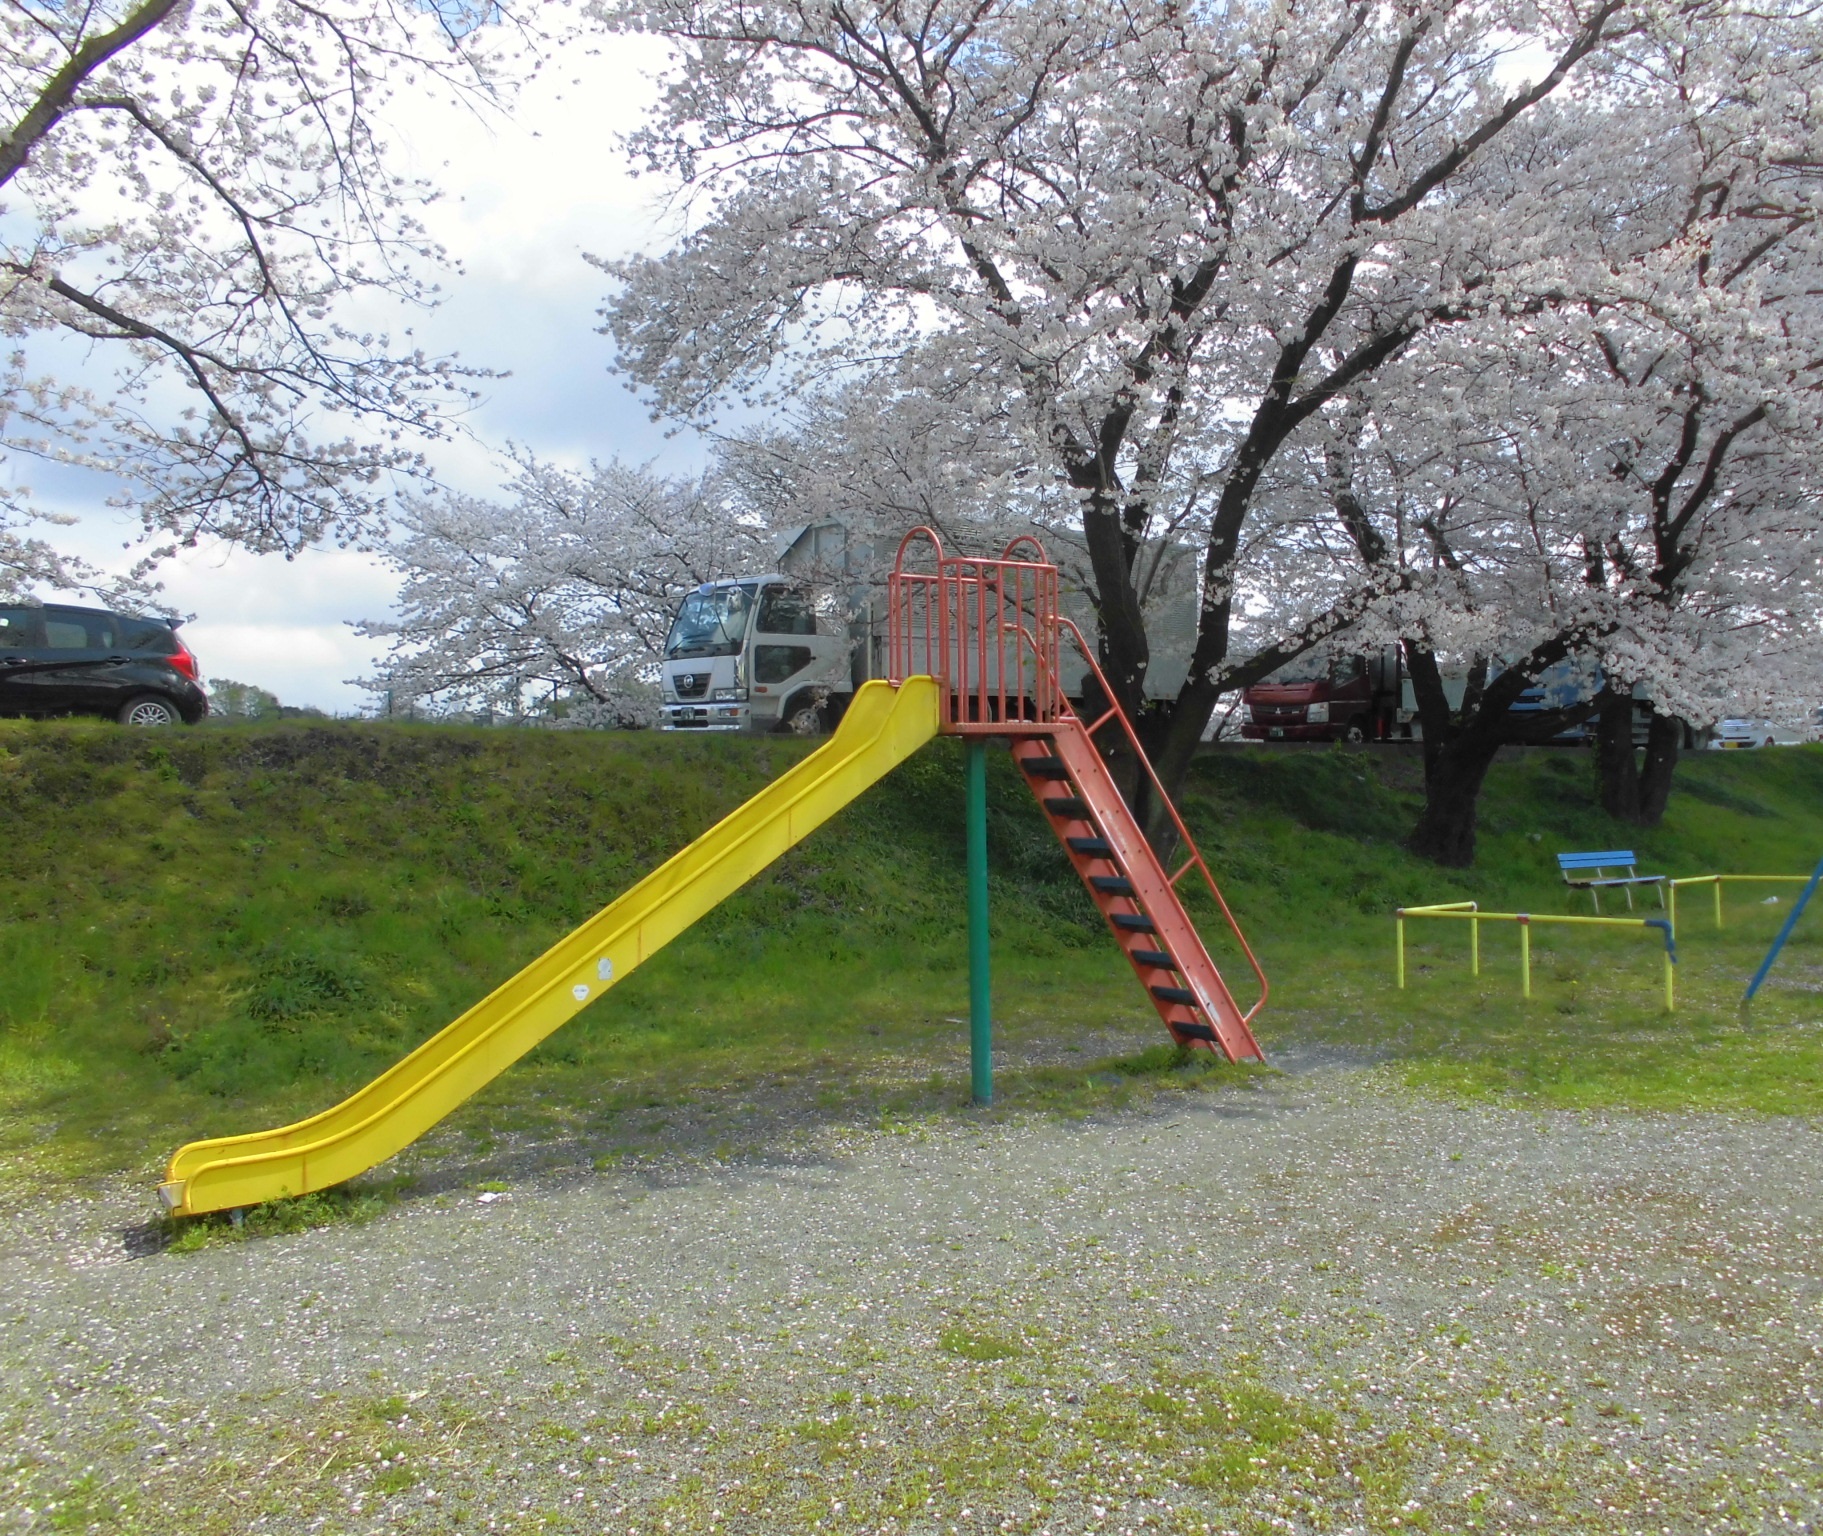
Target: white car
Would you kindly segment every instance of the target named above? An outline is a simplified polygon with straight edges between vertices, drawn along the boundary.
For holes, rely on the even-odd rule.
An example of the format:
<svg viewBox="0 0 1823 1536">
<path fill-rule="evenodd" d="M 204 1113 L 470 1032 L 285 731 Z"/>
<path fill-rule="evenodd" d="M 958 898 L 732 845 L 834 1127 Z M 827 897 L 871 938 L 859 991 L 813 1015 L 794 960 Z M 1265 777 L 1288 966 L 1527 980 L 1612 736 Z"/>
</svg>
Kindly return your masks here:
<svg viewBox="0 0 1823 1536">
<path fill-rule="evenodd" d="M 1799 744 L 1803 737 L 1766 719 L 1751 719 L 1735 717 L 1718 721 L 1707 745 L 1710 750 L 1745 749 Z"/>
</svg>

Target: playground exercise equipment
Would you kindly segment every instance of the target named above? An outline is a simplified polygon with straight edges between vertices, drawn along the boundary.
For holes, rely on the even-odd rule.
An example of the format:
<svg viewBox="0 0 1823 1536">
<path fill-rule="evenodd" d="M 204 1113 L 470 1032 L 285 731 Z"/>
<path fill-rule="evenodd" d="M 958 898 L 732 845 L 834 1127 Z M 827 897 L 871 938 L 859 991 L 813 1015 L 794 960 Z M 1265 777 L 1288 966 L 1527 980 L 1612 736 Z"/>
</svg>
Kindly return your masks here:
<svg viewBox="0 0 1823 1536">
<path fill-rule="evenodd" d="M 1712 885 L 1715 926 L 1719 930 L 1724 927 L 1723 904 L 1723 886 L 1730 883 L 1804 884 L 1815 879 L 1815 875 L 1749 875 L 1714 874 L 1677 878 L 1668 881 L 1669 899 L 1668 913 L 1675 934 L 1678 917 L 1678 891 L 1683 888 L 1704 885 Z"/>
<path fill-rule="evenodd" d="M 946 555 L 934 531 L 919 527 L 903 540 L 889 585 L 890 677 L 863 685 L 830 740 L 364 1088 L 319 1115 L 278 1129 L 190 1143 L 174 1153 L 159 1192 L 169 1212 L 191 1216 L 319 1190 L 352 1178 L 402 1149 L 939 733 L 964 737 L 968 745 L 971 987 L 975 1095 L 985 1100 L 988 1086 L 984 748 L 988 739 L 1008 739 L 1026 781 L 1174 1041 L 1238 1060 L 1264 1060 L 1249 1025 L 1267 999 L 1267 980 L 1123 711 L 1112 703 L 1090 723 L 1078 717 L 1058 678 L 1063 640 L 1078 647 L 1102 699 L 1114 698 L 1079 630 L 1058 612 L 1058 572 L 1036 540 L 1022 536 L 994 560 Z M 1212 895 L 1258 982 L 1259 996 L 1245 1012 L 1236 1003 L 1178 896 L 1180 884 L 1194 869 Z M 1181 862 L 1167 874 L 1129 809 L 1101 753 L 1116 727 L 1123 752 L 1143 771 L 1178 835 Z M 935 569 L 907 570 L 907 553 L 927 541 Z"/>
<path fill-rule="evenodd" d="M 1483 912 L 1471 901 L 1396 909 L 1395 951 L 1397 986 L 1403 990 L 1406 984 L 1406 943 L 1405 924 L 1407 919 L 1465 920 L 1469 923 L 1471 974 L 1480 975 L 1480 925 L 1484 922 L 1513 922 L 1518 926 L 1520 939 L 1521 981 L 1522 999 L 1531 999 L 1530 935 L 1533 924 L 1547 924 L 1612 927 L 1659 930 L 1665 950 L 1663 975 L 1665 1011 L 1675 1011 L 1675 970 L 1677 959 L 1674 932 L 1670 918 L 1626 918 L 1571 915 Z"/>
</svg>

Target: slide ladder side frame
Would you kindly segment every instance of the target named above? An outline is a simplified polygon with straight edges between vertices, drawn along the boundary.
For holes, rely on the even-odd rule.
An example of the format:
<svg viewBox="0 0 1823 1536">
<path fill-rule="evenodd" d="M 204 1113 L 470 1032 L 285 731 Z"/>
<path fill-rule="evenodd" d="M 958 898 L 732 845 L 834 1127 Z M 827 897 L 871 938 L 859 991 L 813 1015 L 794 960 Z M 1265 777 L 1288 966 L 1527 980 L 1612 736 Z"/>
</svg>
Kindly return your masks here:
<svg viewBox="0 0 1823 1536">
<path fill-rule="evenodd" d="M 1213 976 L 1213 983 L 1197 987 L 1198 1004 L 1212 1023 L 1219 1017 L 1227 1020 L 1227 1033 L 1221 1043 L 1232 1059 L 1264 1059 L 1250 1025 L 1270 997 L 1270 983 L 1171 796 L 1167 793 L 1126 712 L 1121 708 L 1087 641 L 1073 621 L 1060 615 L 1055 621 L 1060 632 L 1069 632 L 1108 707 L 1091 724 L 1080 721 L 1066 700 L 1057 727 L 1071 726 L 1070 741 L 1080 732 L 1081 749 L 1070 754 L 1081 762 L 1083 774 L 1105 780 L 1105 795 L 1112 797 L 1108 813 L 1132 825 L 1141 851 L 1133 856 L 1163 870 L 1111 776 L 1093 737 L 1111 724 L 1119 724 L 1129 753 L 1143 770 L 1155 797 L 1169 817 L 1185 857 L 1173 872 L 1163 876 L 1170 905 L 1181 919 L 1202 965 L 1192 964 L 1193 974 Z M 1177 887 L 1193 868 L 1199 873 L 1259 986 L 1259 995 L 1249 1009 L 1240 1010 L 1184 908 Z"/>
<path fill-rule="evenodd" d="M 1073 864 L 1154 1006 L 1177 1044 L 1218 1049 L 1229 1061 L 1264 1061 L 1263 1052 L 1177 894 L 1080 719 L 1056 721 L 1048 740 L 1024 735 L 1011 743 L 1013 753 Z M 1061 784 L 1072 792 L 1061 797 L 1046 793 Z"/>
</svg>

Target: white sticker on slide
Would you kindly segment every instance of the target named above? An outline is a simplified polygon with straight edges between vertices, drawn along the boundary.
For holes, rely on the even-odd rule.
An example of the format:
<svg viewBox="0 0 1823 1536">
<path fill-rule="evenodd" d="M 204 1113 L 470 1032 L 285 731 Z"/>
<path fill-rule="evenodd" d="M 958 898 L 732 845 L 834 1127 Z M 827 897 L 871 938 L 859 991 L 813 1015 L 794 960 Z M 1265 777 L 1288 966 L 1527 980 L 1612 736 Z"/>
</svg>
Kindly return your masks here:
<svg viewBox="0 0 1823 1536">
<path fill-rule="evenodd" d="M 605 981 L 611 979 L 613 975 L 613 963 L 611 959 L 604 956 L 599 959 L 597 965 L 598 978 Z"/>
<path fill-rule="evenodd" d="M 573 996 L 579 1001 L 584 1001 L 589 997 L 590 989 L 587 983 L 579 983 L 572 987 Z"/>
</svg>

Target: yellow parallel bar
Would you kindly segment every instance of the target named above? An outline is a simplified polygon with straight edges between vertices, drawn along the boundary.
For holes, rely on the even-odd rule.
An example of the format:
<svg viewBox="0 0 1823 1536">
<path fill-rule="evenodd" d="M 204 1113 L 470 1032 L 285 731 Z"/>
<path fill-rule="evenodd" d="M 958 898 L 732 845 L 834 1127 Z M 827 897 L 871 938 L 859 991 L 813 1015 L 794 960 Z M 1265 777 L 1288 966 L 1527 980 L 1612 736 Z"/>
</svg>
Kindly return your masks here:
<svg viewBox="0 0 1823 1536">
<path fill-rule="evenodd" d="M 1513 921 L 1520 927 L 1521 997 L 1531 999 L 1530 928 L 1537 923 L 1648 928 L 1667 926 L 1666 922 L 1647 918 L 1481 912 L 1472 901 L 1396 909 L 1396 965 L 1399 988 L 1405 986 L 1405 920 L 1410 917 L 1467 920 L 1470 925 L 1472 974 L 1480 975 L 1479 928 L 1483 921 Z M 1664 951 L 1666 1011 L 1675 1011 L 1674 959 L 1669 943 Z M 1675 910 L 1669 920 L 1673 942 L 1675 938 Z M 1731 877 L 1696 877 L 1705 880 Z M 1788 877 L 1737 877 L 1784 879 Z"/>
<path fill-rule="evenodd" d="M 1397 986 L 1402 990 L 1405 986 L 1405 935 L 1404 920 L 1407 915 L 1422 916 L 1444 913 L 1475 913 L 1479 905 L 1474 901 L 1458 902 L 1396 909 L 1396 968 Z M 1479 923 L 1471 925 L 1471 961 L 1473 974 L 1479 975 Z"/>
<path fill-rule="evenodd" d="M 1454 911 L 1446 909 L 1408 908 L 1399 909 L 1404 916 L 1416 916 L 1467 919 L 1477 923 L 1491 921 L 1511 921 L 1535 924 L 1542 923 L 1557 923 L 1608 926 L 1644 927 L 1653 925 L 1651 919 L 1602 917 L 1550 914 L 1519 914 L 1515 913 Z"/>
<path fill-rule="evenodd" d="M 193 1142 L 175 1152 L 160 1191 L 170 1211 L 195 1215 L 323 1189 L 355 1176 L 400 1151 L 636 967 L 934 737 L 939 727 L 939 685 L 930 677 L 913 677 L 898 687 L 874 680 L 858 691 L 832 739 L 489 995 L 344 1103 L 295 1124 L 259 1133 Z"/>
<path fill-rule="evenodd" d="M 1805 883 L 1811 878 L 1807 875 L 1753 875 L 1712 874 L 1699 876 L 1674 878 L 1666 883 L 1669 889 L 1668 914 L 1675 936 L 1677 919 L 1677 894 L 1680 887 L 1707 884 L 1713 887 L 1713 906 L 1716 929 L 1724 927 L 1722 885 L 1726 882 L 1765 883 Z"/>
</svg>

